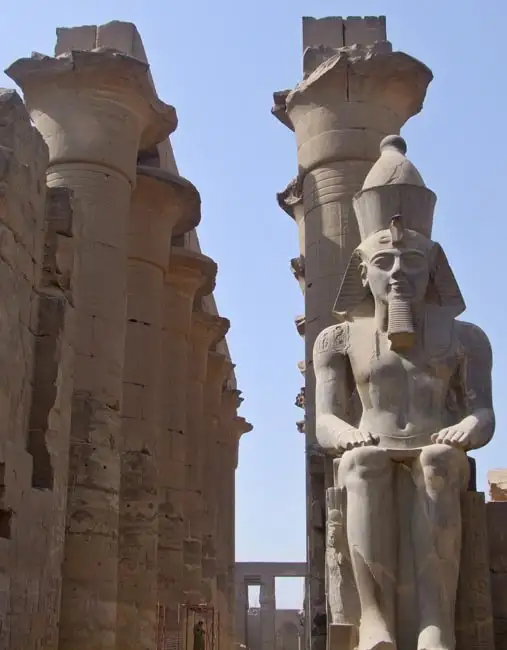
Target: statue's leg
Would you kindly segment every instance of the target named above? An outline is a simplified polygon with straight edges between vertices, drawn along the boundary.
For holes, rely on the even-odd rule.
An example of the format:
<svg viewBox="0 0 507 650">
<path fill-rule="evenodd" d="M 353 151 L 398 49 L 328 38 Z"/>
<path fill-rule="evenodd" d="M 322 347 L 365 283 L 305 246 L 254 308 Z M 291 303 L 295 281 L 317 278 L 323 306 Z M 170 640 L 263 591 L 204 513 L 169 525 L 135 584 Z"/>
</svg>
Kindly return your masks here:
<svg viewBox="0 0 507 650">
<path fill-rule="evenodd" d="M 361 618 L 359 630 L 359 650 L 388 650 L 395 647 L 394 636 L 396 541 L 397 534 L 393 498 L 393 465 L 385 450 L 374 447 L 360 447 L 346 452 L 341 459 L 338 474 L 339 485 L 347 490 L 347 540 L 361 608 Z"/>
<path fill-rule="evenodd" d="M 412 467 L 416 490 L 413 513 L 412 530 L 420 620 L 418 650 L 455 650 L 454 614 L 460 561 L 461 529 L 460 498 L 468 483 L 469 465 L 465 454 L 462 450 L 443 444 L 434 444 L 424 448 Z"/>
</svg>

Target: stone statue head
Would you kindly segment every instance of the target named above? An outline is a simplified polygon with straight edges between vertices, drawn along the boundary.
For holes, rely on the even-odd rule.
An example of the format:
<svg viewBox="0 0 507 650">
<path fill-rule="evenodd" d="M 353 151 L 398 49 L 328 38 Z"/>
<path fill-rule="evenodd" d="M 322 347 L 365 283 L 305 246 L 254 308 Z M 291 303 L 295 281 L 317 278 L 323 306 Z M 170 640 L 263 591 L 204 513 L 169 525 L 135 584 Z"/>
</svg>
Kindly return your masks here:
<svg viewBox="0 0 507 650">
<path fill-rule="evenodd" d="M 426 303 L 444 307 L 448 315 L 456 316 L 466 309 L 463 298 L 442 247 L 430 238 L 436 197 L 424 184 L 418 170 L 405 158 L 406 146 L 400 136 L 390 136 L 381 143 L 381 156 L 368 175 L 361 191 L 354 198 L 354 206 L 362 241 L 352 255 L 335 303 L 334 314 L 341 320 L 351 318 L 356 310 L 368 303 L 374 306 L 379 328 L 386 329 L 393 348 L 410 348 L 416 337 L 415 316 Z"/>
</svg>

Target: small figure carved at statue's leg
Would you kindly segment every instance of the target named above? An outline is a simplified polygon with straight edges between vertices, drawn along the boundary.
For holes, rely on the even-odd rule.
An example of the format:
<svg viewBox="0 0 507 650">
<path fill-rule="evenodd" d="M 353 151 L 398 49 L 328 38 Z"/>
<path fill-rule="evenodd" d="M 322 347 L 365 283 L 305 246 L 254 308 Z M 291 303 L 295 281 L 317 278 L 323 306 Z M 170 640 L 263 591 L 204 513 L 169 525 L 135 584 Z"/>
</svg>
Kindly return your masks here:
<svg viewBox="0 0 507 650">
<path fill-rule="evenodd" d="M 418 650 L 455 650 L 455 628 L 454 617 L 461 548 L 461 527 L 460 498 L 468 483 L 469 466 L 465 453 L 460 449 L 445 444 L 433 444 L 423 449 L 413 468 L 416 490 L 413 513 L 412 532 L 418 592 L 420 619 Z"/>
<path fill-rule="evenodd" d="M 396 525 L 394 515 L 393 492 L 393 465 L 386 451 L 375 447 L 366 446 L 346 451 L 340 462 L 339 479 L 341 486 L 346 488 L 347 500 L 347 536 L 350 555 L 361 607 L 361 619 L 359 629 L 359 650 L 389 650 L 395 648 L 394 635 L 395 588 L 396 561 L 395 556 Z"/>
</svg>

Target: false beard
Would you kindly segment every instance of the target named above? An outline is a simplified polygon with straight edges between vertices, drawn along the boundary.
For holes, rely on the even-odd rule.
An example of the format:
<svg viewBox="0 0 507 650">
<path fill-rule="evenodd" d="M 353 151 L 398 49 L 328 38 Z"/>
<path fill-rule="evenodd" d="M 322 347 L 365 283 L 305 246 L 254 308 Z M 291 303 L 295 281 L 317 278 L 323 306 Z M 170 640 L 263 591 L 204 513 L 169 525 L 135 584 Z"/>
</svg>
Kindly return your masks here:
<svg viewBox="0 0 507 650">
<path fill-rule="evenodd" d="M 393 297 L 388 303 L 388 314 L 387 312 L 388 322 L 387 333 L 393 350 L 403 350 L 410 349 L 414 345 L 416 338 L 416 330 L 414 324 L 414 316 L 412 307 L 410 301 L 397 297 Z"/>
</svg>

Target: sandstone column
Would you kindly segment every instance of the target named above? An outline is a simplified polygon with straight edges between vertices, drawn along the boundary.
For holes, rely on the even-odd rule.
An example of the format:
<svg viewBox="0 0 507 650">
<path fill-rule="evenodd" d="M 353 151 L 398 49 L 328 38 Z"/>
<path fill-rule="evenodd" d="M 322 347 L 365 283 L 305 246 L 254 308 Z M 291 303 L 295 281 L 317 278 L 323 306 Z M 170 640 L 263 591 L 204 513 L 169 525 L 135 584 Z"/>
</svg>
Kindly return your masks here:
<svg viewBox="0 0 507 650">
<path fill-rule="evenodd" d="M 235 454 L 233 425 L 237 410 L 241 402 L 240 391 L 227 389 L 223 392 L 221 407 L 221 419 L 217 439 L 217 465 L 220 469 L 217 479 L 217 506 L 219 521 L 217 536 L 217 597 L 219 613 L 219 646 L 221 650 L 232 648 L 235 640 L 245 643 L 242 639 L 246 639 L 246 611 L 248 608 L 248 593 L 246 585 L 242 584 L 239 594 L 236 594 L 236 582 L 233 586 L 234 591 L 231 597 L 230 586 L 231 574 L 231 557 L 234 571 L 234 528 Z M 239 608 L 242 608 L 243 614 L 239 614 Z M 236 605 L 236 595 L 240 599 Z"/>
<path fill-rule="evenodd" d="M 158 462 L 161 412 L 162 340 L 164 277 L 169 263 L 171 234 L 180 235 L 196 226 L 200 218 L 200 203 L 198 191 L 184 179 L 155 168 L 138 166 L 136 188 L 133 193 L 128 230 L 127 315 L 121 440 L 120 445 L 121 462 L 118 595 L 118 647 L 135 649 L 155 647 L 158 592 L 157 548 L 158 544 Z"/>
<path fill-rule="evenodd" d="M 188 377 L 192 308 L 197 290 L 202 295 L 208 295 L 213 289 L 217 266 L 211 259 L 199 253 L 190 251 L 178 246 L 172 246 L 171 257 L 165 279 L 165 288 L 162 363 L 163 372 L 161 406 L 162 412 L 159 457 L 159 479 L 160 491 L 158 545 L 158 595 L 163 621 L 163 635 L 165 644 L 179 641 L 180 624 L 178 617 L 179 606 L 184 602 L 184 544 L 185 470 L 186 462 Z"/>
<path fill-rule="evenodd" d="M 236 502 L 235 497 L 235 473 L 238 467 L 239 457 L 239 445 L 241 436 L 253 430 L 253 426 L 243 417 L 237 416 L 233 418 L 229 445 L 232 471 L 230 473 L 228 495 L 228 500 L 226 500 L 226 512 L 230 513 L 226 520 L 226 530 L 228 546 L 228 582 L 227 586 L 228 628 L 229 648 L 233 650 L 235 640 L 234 636 L 235 630 L 234 620 L 235 604 L 235 577 L 236 557 L 235 532 L 236 528 L 235 523 Z"/>
<path fill-rule="evenodd" d="M 242 434 L 252 430 L 252 426 L 243 418 L 237 416 L 237 410 L 242 401 L 239 390 L 226 389 L 222 394 L 221 419 L 217 439 L 217 463 L 219 470 L 216 486 L 218 503 L 217 508 L 219 522 L 217 534 L 217 599 L 219 611 L 219 643 L 221 649 L 232 649 L 236 640 L 244 636 L 246 628 L 246 620 L 243 612 L 243 620 L 235 620 L 237 610 L 236 597 L 235 552 L 235 473 L 238 463 L 238 450 L 239 440 Z M 248 609 L 247 592 L 242 591 L 239 598 L 245 598 L 244 603 Z"/>
<path fill-rule="evenodd" d="M 261 640 L 261 650 L 275 650 L 275 641 L 276 631 L 275 624 L 276 610 L 275 587 L 275 576 L 263 576 L 260 588 L 260 618 Z"/>
<path fill-rule="evenodd" d="M 187 416 L 186 467 L 185 521 L 184 555 L 185 573 L 185 593 L 187 601 L 192 604 L 211 604 L 211 595 L 208 584 L 203 583 L 202 565 L 203 523 L 205 497 L 203 493 L 203 472 L 205 460 L 205 440 L 208 433 L 204 416 L 204 394 L 207 372 L 208 353 L 225 335 L 229 327 L 229 320 L 205 312 L 195 308 L 192 317 L 191 340 L 191 351 L 188 378 Z"/>
<path fill-rule="evenodd" d="M 224 384 L 234 366 L 226 356 L 212 349 L 208 354 L 206 383 L 204 397 L 204 417 L 205 425 L 203 447 L 204 451 L 203 480 L 203 489 L 204 503 L 202 560 L 203 580 L 207 592 L 211 593 L 211 603 L 216 611 L 220 610 L 217 590 L 217 537 L 222 525 L 222 518 L 218 516 L 219 510 L 219 496 L 217 487 L 223 468 L 220 463 L 218 442 Z"/>
<path fill-rule="evenodd" d="M 72 414 L 69 483 L 60 629 L 60 648 L 76 650 L 92 648 L 111 649 L 116 647 L 118 565 L 118 520 L 120 476 L 119 442 L 125 339 L 127 225 L 131 192 L 136 176 L 136 159 L 140 145 L 148 147 L 165 138 L 176 126 L 175 111 L 156 98 L 148 78 L 148 65 L 111 51 L 103 52 L 74 52 L 56 58 L 36 56 L 15 62 L 6 72 L 22 87 L 31 117 L 49 147 L 48 185 L 70 188 L 81 205 L 83 218 L 73 226 L 80 271 L 74 293 L 76 308 L 76 360 Z"/>
<path fill-rule="evenodd" d="M 235 626 L 235 637 L 234 641 L 239 644 L 246 646 L 247 644 L 247 620 L 249 604 L 248 599 L 248 587 L 242 575 L 241 580 L 238 580 L 235 585 L 235 608 L 234 612 Z M 222 637 L 220 637 L 221 643 L 219 648 L 226 648 L 233 647 L 233 645 L 229 646 L 227 637 L 224 637 L 225 639 L 222 645 Z"/>
<path fill-rule="evenodd" d="M 325 639 L 324 548 L 323 522 L 325 481 L 324 458 L 315 449 L 315 403 L 312 358 L 313 344 L 319 332 L 333 322 L 332 309 L 348 260 L 359 239 L 351 202 L 353 196 L 360 188 L 372 164 L 378 157 L 379 143 L 384 136 L 397 133 L 409 118 L 420 111 L 432 73 L 426 66 L 406 54 L 393 51 L 385 36 L 385 22 L 381 19 L 328 19 L 316 20 L 309 18 L 303 24 L 304 58 L 303 63 L 304 79 L 294 90 L 275 93 L 274 114 L 296 134 L 299 177 L 280 197 L 286 209 L 296 205 L 299 191 L 302 195 L 304 215 L 304 257 L 306 331 L 305 336 L 305 433 L 307 441 L 307 496 L 308 556 L 310 581 L 308 594 L 311 604 L 308 619 L 313 631 L 313 640 L 322 650 Z M 352 414 L 344 413 L 344 417 L 353 418 Z"/>
</svg>

